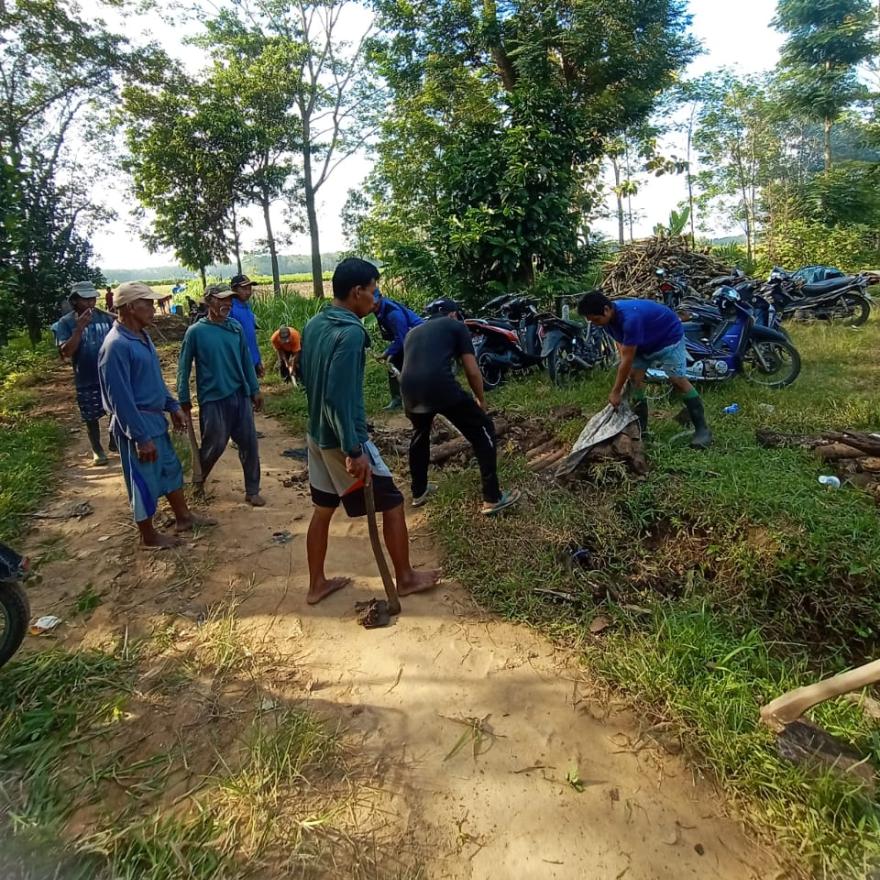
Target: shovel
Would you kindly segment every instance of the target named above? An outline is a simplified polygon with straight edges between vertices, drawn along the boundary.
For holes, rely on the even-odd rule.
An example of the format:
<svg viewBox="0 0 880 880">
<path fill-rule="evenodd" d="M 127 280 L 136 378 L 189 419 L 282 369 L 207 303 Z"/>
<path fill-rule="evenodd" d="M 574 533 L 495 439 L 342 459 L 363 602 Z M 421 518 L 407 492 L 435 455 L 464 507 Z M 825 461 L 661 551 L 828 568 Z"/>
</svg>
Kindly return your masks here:
<svg viewBox="0 0 880 880">
<path fill-rule="evenodd" d="M 186 422 L 187 424 L 187 433 L 190 445 L 192 465 L 192 480 L 195 487 L 200 491 L 203 487 L 204 479 L 201 464 L 199 448 L 194 429 L 191 415 L 187 414 Z"/>
<path fill-rule="evenodd" d="M 388 566 L 380 540 L 376 516 L 375 499 L 372 482 L 369 477 L 364 486 L 364 492 L 370 541 L 375 560 L 379 569 L 387 599 L 387 610 L 390 615 L 396 615 L 400 613 L 401 607 L 395 584 Z"/>
<path fill-rule="evenodd" d="M 777 734 L 777 750 L 781 756 L 796 763 L 820 762 L 856 775 L 872 789 L 874 784 L 874 769 L 850 746 L 802 717 L 806 711 L 824 701 L 863 688 L 880 680 L 880 659 L 819 682 L 792 690 L 775 699 L 760 709 L 761 721 Z"/>
</svg>

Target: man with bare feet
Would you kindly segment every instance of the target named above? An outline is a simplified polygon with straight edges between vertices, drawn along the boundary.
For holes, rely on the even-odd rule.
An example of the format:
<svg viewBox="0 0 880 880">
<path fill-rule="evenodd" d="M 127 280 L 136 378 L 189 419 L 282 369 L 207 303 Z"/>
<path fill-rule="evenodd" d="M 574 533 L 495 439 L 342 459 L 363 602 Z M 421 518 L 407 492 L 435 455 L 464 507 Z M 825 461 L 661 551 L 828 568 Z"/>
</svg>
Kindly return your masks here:
<svg viewBox="0 0 880 880">
<path fill-rule="evenodd" d="M 183 493 L 183 472 L 170 438 L 165 412 L 170 414 L 175 430 L 183 432 L 186 428 L 186 420 L 177 401 L 172 397 L 165 384 L 156 350 L 145 330 L 153 322 L 156 301 L 162 297 L 142 282 L 121 284 L 116 293 L 117 321 L 104 340 L 98 359 L 98 369 L 104 407 L 112 416 L 110 429 L 117 442 L 130 503 L 139 532 L 142 547 L 163 549 L 180 545 L 180 538 L 158 532 L 153 523 L 159 496 L 166 495 L 175 517 L 177 533 L 185 532 L 197 525 L 215 525 L 216 520 L 196 514 L 189 509 Z"/>
<path fill-rule="evenodd" d="M 375 446 L 368 439 L 363 393 L 364 369 L 369 338 L 361 322 L 374 308 L 373 296 L 380 273 L 373 264 L 352 257 L 337 265 L 332 281 L 334 297 L 330 306 L 309 321 L 302 334 L 301 372 L 308 399 L 309 416 L 307 441 L 310 486 L 314 509 L 306 539 L 310 581 L 307 603 L 315 604 L 349 583 L 348 578 L 326 578 L 324 569 L 330 523 L 340 501 L 350 518 L 366 515 L 364 485 L 372 482 L 376 509 L 382 512 L 384 539 L 395 571 L 398 593 L 403 596 L 433 588 L 440 574 L 435 571 L 416 572 L 410 564 L 408 534 L 401 494 Z"/>
</svg>

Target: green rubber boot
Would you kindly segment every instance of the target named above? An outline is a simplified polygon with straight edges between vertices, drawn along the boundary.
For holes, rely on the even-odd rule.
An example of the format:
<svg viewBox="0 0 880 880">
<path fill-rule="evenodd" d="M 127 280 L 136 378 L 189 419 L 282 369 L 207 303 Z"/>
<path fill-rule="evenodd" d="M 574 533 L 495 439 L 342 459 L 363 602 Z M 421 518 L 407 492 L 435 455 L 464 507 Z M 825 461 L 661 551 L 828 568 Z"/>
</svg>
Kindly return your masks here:
<svg viewBox="0 0 880 880">
<path fill-rule="evenodd" d="M 704 449 L 711 445 L 712 441 L 712 435 L 706 423 L 704 407 L 702 400 L 697 394 L 696 396 L 685 399 L 684 403 L 690 415 L 691 420 L 695 428 L 695 431 L 690 443 L 690 447 L 698 449 Z"/>
</svg>

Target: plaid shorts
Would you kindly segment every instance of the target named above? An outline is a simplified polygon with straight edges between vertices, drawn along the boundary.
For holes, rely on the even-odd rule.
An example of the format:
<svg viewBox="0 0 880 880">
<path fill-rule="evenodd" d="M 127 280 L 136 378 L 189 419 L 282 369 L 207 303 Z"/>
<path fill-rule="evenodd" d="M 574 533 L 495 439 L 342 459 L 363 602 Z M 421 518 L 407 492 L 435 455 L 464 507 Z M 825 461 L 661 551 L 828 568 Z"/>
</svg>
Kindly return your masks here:
<svg viewBox="0 0 880 880">
<path fill-rule="evenodd" d="M 97 420 L 103 417 L 105 413 L 99 384 L 87 386 L 76 386 L 76 394 L 77 402 L 83 421 L 88 422 Z"/>
</svg>

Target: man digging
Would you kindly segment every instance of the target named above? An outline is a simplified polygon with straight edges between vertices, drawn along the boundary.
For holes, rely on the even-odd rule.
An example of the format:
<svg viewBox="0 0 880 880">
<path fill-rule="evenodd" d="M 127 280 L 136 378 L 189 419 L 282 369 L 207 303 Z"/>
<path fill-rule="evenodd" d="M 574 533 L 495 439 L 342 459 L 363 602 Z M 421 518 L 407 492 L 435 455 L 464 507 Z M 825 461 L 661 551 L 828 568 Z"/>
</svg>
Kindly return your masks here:
<svg viewBox="0 0 880 880">
<path fill-rule="evenodd" d="M 389 344 L 379 358 L 390 363 L 398 375 L 403 365 L 405 341 L 409 331 L 423 323 L 421 317 L 404 305 L 382 295 L 377 287 L 374 296 L 374 311 L 381 334 Z M 391 400 L 384 408 L 387 412 L 399 409 L 402 405 L 400 385 L 396 374 L 389 371 L 388 381 Z"/>
<path fill-rule="evenodd" d="M 301 349 L 301 338 L 299 332 L 294 328 L 284 325 L 273 333 L 270 341 L 277 354 L 279 374 L 284 383 L 292 383 L 294 387 L 297 387 L 296 377 Z"/>
<path fill-rule="evenodd" d="M 157 352 L 145 329 L 154 322 L 155 303 L 161 296 L 143 283 L 133 282 L 120 285 L 116 292 L 117 320 L 105 338 L 98 359 L 98 369 L 104 406 L 112 415 L 110 429 L 118 445 L 127 492 L 143 547 L 161 549 L 180 545 L 181 538 L 157 532 L 153 522 L 159 497 L 165 495 L 174 513 L 176 533 L 186 532 L 196 525 L 215 525 L 217 520 L 196 514 L 188 508 L 183 491 L 183 472 L 169 435 L 165 412 L 169 413 L 175 430 L 181 432 L 186 429 L 185 415 L 165 385 Z"/>
<path fill-rule="evenodd" d="M 246 502 L 255 507 L 265 507 L 265 501 L 260 494 L 260 463 L 254 413 L 262 408 L 262 398 L 256 373 L 241 325 L 230 317 L 233 293 L 227 286 L 213 285 L 206 288 L 205 297 L 208 313 L 187 329 L 179 357 L 177 383 L 178 398 L 187 418 L 191 418 L 190 377 L 193 361 L 195 365 L 201 441 L 200 457 L 203 476 L 205 480 L 232 438 L 237 448 L 244 475 Z"/>
<path fill-rule="evenodd" d="M 665 305 L 649 300 L 611 300 L 598 289 L 583 295 L 578 304 L 578 312 L 592 324 L 603 327 L 617 343 L 621 358 L 614 385 L 608 399 L 614 408 L 620 405 L 627 381 L 631 382 L 633 389 L 631 397 L 632 407 L 638 418 L 642 433 L 646 433 L 648 421 L 648 406 L 644 388 L 647 369 L 662 370 L 682 399 L 695 431 L 690 444 L 692 448 L 706 448 L 712 443 L 712 436 L 706 423 L 703 403 L 697 391 L 686 377 L 686 351 L 683 325 L 677 315 Z"/>
<path fill-rule="evenodd" d="M 101 347 L 114 322 L 113 316 L 96 308 L 98 292 L 91 282 L 78 282 L 72 285 L 68 301 L 73 310 L 62 317 L 53 327 L 60 354 L 72 362 L 77 403 L 85 426 L 95 465 L 106 465 L 109 461 L 101 443 L 100 419 L 105 415 L 98 373 L 98 358 Z M 112 433 L 109 438 L 110 451 L 117 451 Z"/>
<path fill-rule="evenodd" d="M 373 264 L 352 257 L 337 265 L 332 281 L 334 297 L 329 307 L 309 321 L 303 331 L 301 366 L 303 382 L 308 398 L 309 419 L 307 435 L 309 478 L 314 509 L 306 540 L 310 581 L 307 603 L 315 604 L 349 583 L 349 578 L 326 578 L 324 569 L 330 523 L 340 501 L 350 518 L 366 515 L 365 482 L 373 484 L 376 510 L 382 512 L 384 540 L 392 561 L 400 597 L 435 587 L 439 574 L 435 571 L 415 572 L 410 563 L 408 537 L 402 497 L 376 447 L 368 439 L 363 393 L 364 369 L 369 338 L 361 322 L 374 308 L 373 297 L 379 273 Z"/>
<path fill-rule="evenodd" d="M 431 430 L 435 416 L 440 413 L 451 422 L 472 445 L 480 469 L 483 499 L 482 514 L 493 515 L 517 503 L 520 497 L 519 490 L 502 493 L 497 476 L 496 440 L 493 422 L 486 413 L 482 377 L 477 364 L 470 333 L 460 319 L 460 307 L 452 300 L 442 299 L 429 304 L 429 320 L 409 331 L 406 337 L 400 385 L 406 414 L 414 427 L 409 452 L 413 507 L 425 504 L 436 487 L 428 482 Z M 457 381 L 453 372 L 453 364 L 460 361 L 473 395 L 468 395 Z"/>
</svg>

